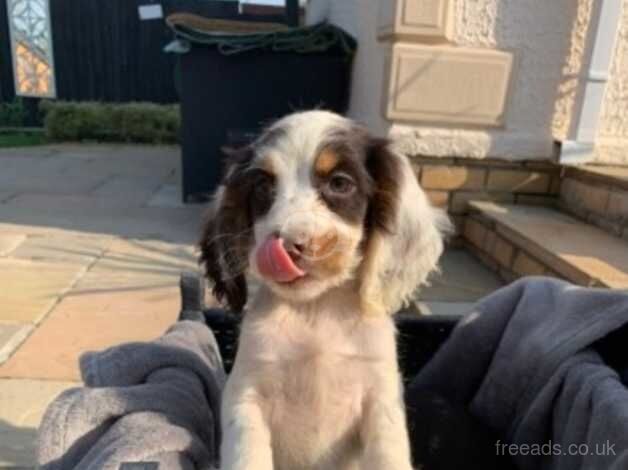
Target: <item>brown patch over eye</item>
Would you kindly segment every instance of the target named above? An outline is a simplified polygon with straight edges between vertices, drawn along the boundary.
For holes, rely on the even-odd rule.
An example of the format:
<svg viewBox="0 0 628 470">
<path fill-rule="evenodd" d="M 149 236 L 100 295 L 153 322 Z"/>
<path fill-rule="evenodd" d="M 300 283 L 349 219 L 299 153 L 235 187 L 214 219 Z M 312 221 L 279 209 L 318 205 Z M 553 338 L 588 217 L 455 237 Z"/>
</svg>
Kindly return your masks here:
<svg viewBox="0 0 628 470">
<path fill-rule="evenodd" d="M 321 199 L 329 209 L 350 223 L 359 225 L 363 222 L 367 209 L 370 192 L 370 179 L 364 164 L 364 149 L 359 145 L 351 145 L 350 140 L 339 140 L 335 141 L 321 151 L 315 161 L 313 172 L 313 181 Z"/>
<path fill-rule="evenodd" d="M 322 176 L 327 175 L 333 171 L 339 163 L 340 159 L 339 155 L 331 149 L 324 149 L 318 156 L 315 163 L 315 171 L 317 175 Z"/>
<path fill-rule="evenodd" d="M 253 219 L 259 218 L 267 213 L 274 202 L 275 197 L 276 179 L 274 175 L 263 170 L 259 169 L 251 169 L 249 177 L 250 190 L 249 199 L 250 208 Z"/>
</svg>

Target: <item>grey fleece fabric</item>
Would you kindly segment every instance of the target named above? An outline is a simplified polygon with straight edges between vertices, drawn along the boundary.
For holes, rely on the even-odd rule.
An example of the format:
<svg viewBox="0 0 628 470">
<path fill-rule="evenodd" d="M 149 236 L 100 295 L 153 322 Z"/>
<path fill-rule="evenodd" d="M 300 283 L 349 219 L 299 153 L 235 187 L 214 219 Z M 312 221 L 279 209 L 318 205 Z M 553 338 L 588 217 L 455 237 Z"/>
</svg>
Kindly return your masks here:
<svg viewBox="0 0 628 470">
<path fill-rule="evenodd" d="M 415 379 L 409 389 L 427 388 L 454 402 L 466 404 L 473 415 L 503 437 L 505 443 L 532 445 L 507 452 L 521 470 L 624 470 L 628 468 L 628 391 L 621 381 L 618 373 L 607 366 L 592 345 L 598 340 L 628 323 L 628 293 L 599 289 L 582 288 L 554 279 L 536 277 L 522 279 L 481 300 L 457 326 L 449 339 Z M 579 450 L 571 445 L 584 445 Z"/>
<path fill-rule="evenodd" d="M 628 468 L 628 392 L 615 372 L 607 366 L 591 346 L 597 340 L 628 323 L 628 294 L 615 291 L 582 288 L 548 278 L 528 278 L 516 282 L 483 299 L 458 325 L 450 338 L 416 378 L 410 388 L 429 388 L 453 402 L 467 404 L 473 414 L 503 437 L 505 443 L 537 444 L 539 452 L 547 453 L 547 445 L 561 445 L 560 455 L 513 455 L 514 462 L 523 470 L 623 470 Z M 122 345 L 103 352 L 86 354 L 80 362 L 86 387 L 65 392 L 49 407 L 40 429 L 39 461 L 44 470 L 100 469 L 117 470 L 121 462 L 151 461 L 160 463 L 160 469 L 206 469 L 215 464 L 219 438 L 218 414 L 220 394 L 225 378 L 215 340 L 209 329 L 200 323 L 186 321 L 175 324 L 164 337 L 154 342 Z M 588 444 L 590 455 L 566 455 L 571 444 Z M 597 455 L 607 443 L 606 455 Z"/>
<path fill-rule="evenodd" d="M 129 343 L 97 353 L 87 353 L 81 357 L 80 367 L 85 387 L 72 389 L 61 394 L 47 409 L 40 427 L 38 462 L 43 470 L 99 469 L 117 470 L 122 462 L 159 462 L 159 469 L 199 470 L 213 468 L 218 456 L 220 395 L 226 380 L 217 344 L 211 331 L 201 322 L 182 321 L 177 323 L 161 338 L 151 343 Z"/>
</svg>

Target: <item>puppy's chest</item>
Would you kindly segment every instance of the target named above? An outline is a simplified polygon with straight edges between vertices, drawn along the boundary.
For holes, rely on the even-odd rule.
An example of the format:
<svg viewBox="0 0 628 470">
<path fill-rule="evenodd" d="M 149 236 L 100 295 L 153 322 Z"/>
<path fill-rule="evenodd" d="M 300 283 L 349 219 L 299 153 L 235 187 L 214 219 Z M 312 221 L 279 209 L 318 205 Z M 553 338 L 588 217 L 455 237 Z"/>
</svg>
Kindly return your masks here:
<svg viewBox="0 0 628 470">
<path fill-rule="evenodd" d="M 255 388 L 271 430 L 276 469 L 349 469 L 346 459 L 353 459 L 359 450 L 358 430 L 370 395 L 377 394 L 385 370 L 395 368 L 394 329 L 387 319 L 377 323 L 320 321 L 308 323 L 294 316 L 284 321 L 260 322 L 244 327 L 238 361 L 242 367 L 239 372 L 245 374 Z"/>
<path fill-rule="evenodd" d="M 292 325 L 288 332 L 280 328 L 269 331 L 260 338 L 256 368 L 258 372 L 257 388 L 264 402 L 271 431 L 277 468 L 345 468 L 329 453 L 332 448 L 341 455 L 350 456 L 357 450 L 358 430 L 368 392 L 372 389 L 380 359 L 368 345 L 359 329 L 348 329 L 340 325 L 330 329 L 327 325 L 308 325 L 301 327 Z"/>
<path fill-rule="evenodd" d="M 262 394 L 270 398 L 280 398 L 289 402 L 296 401 L 300 403 L 324 400 L 350 393 L 355 397 L 360 396 L 372 376 L 369 370 L 377 365 L 378 359 L 376 352 L 370 349 L 363 339 L 361 334 L 338 327 L 332 328 L 300 325 L 294 326 L 288 332 L 280 328 L 270 329 L 257 339 L 257 354 L 255 360 L 259 371 L 264 370 L 273 380 L 260 382 Z"/>
</svg>

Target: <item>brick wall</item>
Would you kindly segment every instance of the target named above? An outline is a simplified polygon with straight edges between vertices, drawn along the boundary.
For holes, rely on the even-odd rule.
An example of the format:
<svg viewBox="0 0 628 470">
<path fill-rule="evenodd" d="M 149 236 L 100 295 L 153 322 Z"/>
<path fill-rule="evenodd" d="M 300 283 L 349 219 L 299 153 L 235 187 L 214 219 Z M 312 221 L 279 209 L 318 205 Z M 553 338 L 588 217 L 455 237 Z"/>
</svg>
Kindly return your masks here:
<svg viewBox="0 0 628 470">
<path fill-rule="evenodd" d="M 560 189 L 560 166 L 547 162 L 530 161 L 526 162 L 508 162 L 490 159 L 478 160 L 459 158 L 451 158 L 411 157 L 418 178 L 423 188 L 434 205 L 446 209 L 452 217 L 457 229 L 457 236 L 461 235 L 465 219 L 468 214 L 467 201 L 472 200 L 490 200 L 498 202 L 543 205 L 554 206 L 557 202 Z M 459 243 L 458 237 L 454 237 L 451 243 Z"/>
<path fill-rule="evenodd" d="M 624 179 L 602 174 L 586 168 L 568 167 L 563 173 L 559 204 L 562 209 L 580 218 L 601 228 L 614 235 L 628 239 L 628 179 Z"/>
</svg>

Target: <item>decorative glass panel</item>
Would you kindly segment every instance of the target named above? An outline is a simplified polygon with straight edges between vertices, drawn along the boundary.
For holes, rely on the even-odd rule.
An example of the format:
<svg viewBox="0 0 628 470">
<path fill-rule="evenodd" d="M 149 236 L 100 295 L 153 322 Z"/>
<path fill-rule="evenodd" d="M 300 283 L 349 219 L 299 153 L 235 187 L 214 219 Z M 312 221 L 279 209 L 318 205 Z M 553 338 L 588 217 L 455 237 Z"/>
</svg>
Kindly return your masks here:
<svg viewBox="0 0 628 470">
<path fill-rule="evenodd" d="M 16 94 L 21 96 L 40 97 L 55 97 L 56 93 L 49 6 L 48 0 L 6 0 L 12 47 L 14 78 Z"/>
</svg>

